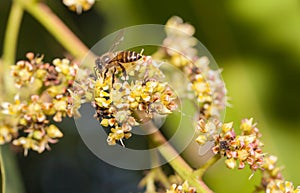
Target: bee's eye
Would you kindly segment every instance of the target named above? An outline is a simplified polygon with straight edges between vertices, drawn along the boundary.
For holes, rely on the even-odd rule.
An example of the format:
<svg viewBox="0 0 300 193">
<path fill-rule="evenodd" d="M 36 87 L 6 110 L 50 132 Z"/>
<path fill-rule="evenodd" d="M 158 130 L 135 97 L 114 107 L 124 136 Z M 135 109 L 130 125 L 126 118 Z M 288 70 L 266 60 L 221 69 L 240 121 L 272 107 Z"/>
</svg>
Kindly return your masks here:
<svg viewBox="0 0 300 193">
<path fill-rule="evenodd" d="M 106 55 L 105 57 L 104 55 L 102 60 L 104 63 L 108 63 L 110 59 L 110 57 Z"/>
<path fill-rule="evenodd" d="M 97 58 L 95 61 L 95 63 L 98 69 L 101 69 L 102 68 L 101 63 L 101 58 Z"/>
</svg>

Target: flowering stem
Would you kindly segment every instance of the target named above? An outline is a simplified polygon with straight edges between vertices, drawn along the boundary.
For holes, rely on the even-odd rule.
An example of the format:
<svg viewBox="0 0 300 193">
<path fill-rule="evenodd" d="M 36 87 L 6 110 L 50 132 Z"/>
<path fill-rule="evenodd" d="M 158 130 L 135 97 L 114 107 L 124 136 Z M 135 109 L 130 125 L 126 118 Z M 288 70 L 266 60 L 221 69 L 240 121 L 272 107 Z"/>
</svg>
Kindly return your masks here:
<svg viewBox="0 0 300 193">
<path fill-rule="evenodd" d="M 195 171 L 194 170 L 194 175 L 198 176 L 199 178 L 203 178 L 202 177 L 209 167 L 210 167 L 218 161 L 218 160 L 222 157 L 218 154 L 214 156 L 208 160 L 205 164 Z"/>
<path fill-rule="evenodd" d="M 188 183 L 192 186 L 196 188 L 197 192 L 206 193 L 211 193 L 212 191 L 206 186 L 204 182 L 199 179 L 195 174 L 194 176 L 193 170 L 184 160 L 178 153 L 166 140 L 162 134 L 158 131 L 153 123 L 151 124 L 147 124 L 147 130 L 156 130 L 156 132 L 152 133 L 149 137 L 153 144 L 158 147 L 159 151 L 163 156 L 166 160 L 172 160 L 168 162 L 174 170 L 178 173 L 180 177 L 188 181 Z"/>
<path fill-rule="evenodd" d="M 19 31 L 20 26 L 23 14 L 23 10 L 21 6 L 17 3 L 13 2 L 8 20 L 8 22 L 5 33 L 3 52 L 3 66 L 0 70 L 1 80 L 1 85 L 3 85 L 2 91 L 8 95 L 12 94 L 14 91 L 13 81 L 12 76 L 8 75 L 10 74 L 10 66 L 14 64 L 15 62 L 16 50 L 17 42 Z"/>
<path fill-rule="evenodd" d="M 29 12 L 36 19 L 55 37 L 58 42 L 76 58 L 80 60 L 83 59 L 88 52 L 89 50 L 78 38 L 56 15 L 50 10 L 48 6 L 42 3 L 37 3 L 33 1 L 23 0 L 14 0 L 17 2 L 21 4 L 25 10 Z"/>
</svg>

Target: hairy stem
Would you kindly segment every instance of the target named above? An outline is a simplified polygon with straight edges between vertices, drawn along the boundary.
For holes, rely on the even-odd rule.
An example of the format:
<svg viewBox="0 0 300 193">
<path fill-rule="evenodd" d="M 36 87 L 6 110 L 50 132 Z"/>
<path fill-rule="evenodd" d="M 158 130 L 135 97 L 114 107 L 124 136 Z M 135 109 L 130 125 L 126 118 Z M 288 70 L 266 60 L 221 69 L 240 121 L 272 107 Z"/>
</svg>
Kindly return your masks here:
<svg viewBox="0 0 300 193">
<path fill-rule="evenodd" d="M 179 176 L 185 180 L 187 180 L 189 184 L 197 189 L 197 192 L 206 193 L 210 193 L 212 192 L 198 176 L 194 175 L 193 170 L 178 153 L 167 141 L 163 135 L 157 130 L 156 126 L 152 123 L 153 124 L 147 124 L 147 130 L 156 130 L 156 132 L 152 133 L 149 137 L 153 144 L 158 147 L 159 151 L 166 160 L 172 160 L 168 162 L 171 166 L 179 175 Z"/>
<path fill-rule="evenodd" d="M 3 50 L 3 61 L 1 69 L 0 67 L 1 83 L 2 87 L 3 85 L 2 92 L 7 94 L 8 95 L 14 93 L 14 89 L 12 76 L 8 75 L 10 74 L 10 66 L 14 64 L 15 62 L 16 53 L 16 49 L 19 31 L 22 18 L 23 14 L 23 10 L 21 6 L 17 3 L 13 2 L 9 16 L 7 25 L 5 33 L 4 43 Z"/>
<path fill-rule="evenodd" d="M 37 3 L 32 1 L 24 0 L 14 0 L 17 2 L 21 4 L 24 8 L 27 11 L 36 19 L 55 37 L 58 42 L 76 58 L 80 60 L 84 58 L 88 52 L 89 50 L 67 26 L 50 10 L 48 6 L 42 3 Z"/>
</svg>

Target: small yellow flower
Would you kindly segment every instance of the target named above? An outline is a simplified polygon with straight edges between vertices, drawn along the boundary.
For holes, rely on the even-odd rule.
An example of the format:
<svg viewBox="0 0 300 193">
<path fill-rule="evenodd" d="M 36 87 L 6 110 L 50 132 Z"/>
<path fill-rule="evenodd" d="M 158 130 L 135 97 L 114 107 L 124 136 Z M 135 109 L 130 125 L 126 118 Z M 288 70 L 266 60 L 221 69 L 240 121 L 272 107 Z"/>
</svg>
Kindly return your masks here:
<svg viewBox="0 0 300 193">
<path fill-rule="evenodd" d="M 281 180 L 273 180 L 267 185 L 266 192 L 269 193 L 296 193 L 300 191 L 300 187 L 298 187 L 295 189 L 294 190 L 294 186 L 292 182 Z"/>
<path fill-rule="evenodd" d="M 264 163 L 262 166 L 264 168 L 268 170 L 273 170 L 276 166 L 276 165 L 278 158 L 276 156 L 270 155 L 266 157 L 265 156 Z"/>
<path fill-rule="evenodd" d="M 236 160 L 233 158 L 229 158 L 231 159 L 226 159 L 225 162 L 226 166 L 230 169 L 234 169 L 236 166 Z"/>
<path fill-rule="evenodd" d="M 237 151 L 238 157 L 238 158 L 240 161 L 244 161 L 248 158 L 249 154 L 249 152 L 248 152 L 244 149 Z"/>
<path fill-rule="evenodd" d="M 172 184 L 170 188 L 170 189 L 167 190 L 166 193 L 194 193 L 196 192 L 196 188 L 192 187 L 189 186 L 188 181 L 185 181 L 182 185 Z"/>
<path fill-rule="evenodd" d="M 200 145 L 204 145 L 207 141 L 207 137 L 203 135 L 199 135 L 196 139 L 196 142 Z"/>
<path fill-rule="evenodd" d="M 17 130 L 11 127 L 4 125 L 0 125 L 0 143 L 1 145 L 7 142 L 10 142 L 12 139 L 15 134 L 16 136 Z M 1 124 L 3 124 L 2 122 Z"/>
<path fill-rule="evenodd" d="M 232 131 L 233 122 L 229 122 L 231 123 L 224 123 L 222 126 L 222 132 L 226 133 L 230 131 L 231 129 Z"/>
<path fill-rule="evenodd" d="M 131 133 L 125 132 L 124 131 L 121 127 L 116 126 L 116 127 L 111 129 L 111 133 L 109 133 L 109 135 L 107 139 L 108 144 L 111 145 L 115 145 L 116 143 L 116 141 L 120 141 L 122 144 L 123 145 L 122 139 L 124 138 L 127 139 L 130 137 L 131 137 Z"/>
<path fill-rule="evenodd" d="M 65 111 L 67 108 L 67 99 L 68 98 L 64 97 L 59 99 L 54 99 L 53 102 L 54 106 L 53 106 L 56 111 Z"/>
<path fill-rule="evenodd" d="M 33 139 L 24 137 L 20 137 L 20 138 L 14 140 L 13 143 L 14 145 L 18 146 L 22 146 L 24 149 L 24 155 L 26 156 L 28 154 L 28 150 L 32 148 L 32 147 L 36 147 L 35 145 L 35 141 Z M 37 150 L 37 148 L 34 149 Z"/>
<path fill-rule="evenodd" d="M 54 125 L 52 123 L 50 126 L 46 128 L 47 135 L 51 138 L 59 138 L 63 137 L 63 133 L 58 129 L 59 128 Z"/>
<path fill-rule="evenodd" d="M 152 97 L 148 94 L 150 93 L 143 93 L 142 92 L 141 97 L 145 102 L 149 102 L 151 98 Z"/>
<path fill-rule="evenodd" d="M 116 114 L 116 120 L 120 123 L 122 123 L 126 121 L 131 113 L 130 111 L 126 110 L 119 110 L 121 111 L 117 111 Z"/>
<path fill-rule="evenodd" d="M 108 127 L 109 123 L 109 119 L 102 119 L 100 123 L 102 126 L 107 127 Z"/>
<path fill-rule="evenodd" d="M 246 133 L 250 133 L 253 129 L 253 126 L 254 128 L 255 124 L 253 124 L 253 118 L 249 118 L 251 119 L 244 119 L 241 124 L 240 127 L 241 130 Z"/>
<path fill-rule="evenodd" d="M 19 88 L 24 85 L 30 83 L 32 83 L 34 79 L 33 75 L 34 73 L 34 67 L 30 62 L 26 61 L 20 61 L 14 66 L 12 66 L 12 75 L 15 79 L 16 86 Z"/>
<path fill-rule="evenodd" d="M 135 101 L 130 103 L 130 108 L 133 109 L 137 109 L 137 108 L 139 104 L 139 103 Z"/>
<path fill-rule="evenodd" d="M 95 101 L 97 104 L 98 105 L 101 107 L 103 107 L 108 108 L 109 106 L 112 102 L 112 100 L 111 99 L 99 98 L 95 98 Z"/>
<path fill-rule="evenodd" d="M 70 74 L 70 62 L 69 60 L 64 58 L 65 59 L 61 59 L 58 58 L 54 59 L 52 63 L 55 65 L 55 70 L 58 72 L 60 72 L 66 75 Z"/>
<path fill-rule="evenodd" d="M 42 131 L 38 130 L 35 130 L 33 133 L 32 139 L 33 138 L 37 140 L 41 140 L 44 135 Z"/>
</svg>

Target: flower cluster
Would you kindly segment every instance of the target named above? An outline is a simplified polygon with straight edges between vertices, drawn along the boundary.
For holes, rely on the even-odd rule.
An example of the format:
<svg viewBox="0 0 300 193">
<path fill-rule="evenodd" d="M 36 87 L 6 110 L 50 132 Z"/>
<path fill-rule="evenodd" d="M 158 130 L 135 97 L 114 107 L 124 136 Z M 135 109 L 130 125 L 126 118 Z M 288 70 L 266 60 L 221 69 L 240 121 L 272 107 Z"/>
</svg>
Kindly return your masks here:
<svg viewBox="0 0 300 193">
<path fill-rule="evenodd" d="M 278 180 L 283 180 L 283 178 L 281 172 L 282 168 L 276 166 L 278 158 L 277 157 L 272 155 L 269 155 L 264 158 L 264 162 L 262 166 L 263 171 L 262 182 L 261 184 L 265 187 L 267 187 L 265 186 L 271 182 L 269 181 Z"/>
<path fill-rule="evenodd" d="M 258 169 L 262 172 L 262 177 L 261 184 L 256 188 L 258 192 L 262 190 L 269 192 L 276 192 L 280 193 L 289 192 L 295 193 L 300 191 L 300 187 L 297 187 L 294 191 L 294 187 L 292 183 L 283 179 L 281 172 L 282 168 L 276 166 L 277 161 L 277 157 L 270 155 L 265 155 L 262 150 L 263 143 L 258 139 L 262 136 L 252 118 L 242 120 L 240 127 L 242 131 L 240 135 L 236 135 L 235 131 L 234 131 L 232 122 L 223 124 L 217 121 L 207 120 L 209 121 L 200 120 L 197 127 L 201 134 L 197 137 L 196 141 L 201 145 L 205 144 L 209 140 L 214 139 L 215 144 L 212 148 L 213 153 L 226 157 L 225 163 L 228 168 L 233 169 L 237 167 L 242 170 L 247 163 L 254 172 Z"/>
<path fill-rule="evenodd" d="M 182 185 L 172 184 L 172 187 L 171 185 L 170 189 L 167 190 L 166 193 L 196 193 L 196 188 L 192 187 L 191 188 L 186 180 Z"/>
<path fill-rule="evenodd" d="M 14 78 L 16 87 L 19 88 L 19 93 L 16 94 L 14 98 L 14 102 L 2 102 L 1 106 L 0 133 L 0 143 L 2 144 L 13 140 L 13 145 L 22 146 L 25 150 L 25 155 L 31 149 L 40 153 L 49 148 L 49 143 L 54 143 L 63 136 L 62 132 L 53 124 L 49 124 L 49 117 L 53 117 L 54 122 L 60 122 L 64 116 L 72 116 L 72 112 L 68 107 L 72 100 L 67 90 L 72 86 L 78 67 L 76 64 L 71 64 L 69 60 L 65 59 L 54 59 L 52 64 L 46 63 L 43 62 L 43 56 L 35 57 L 33 53 L 29 53 L 25 56 L 29 59 L 20 61 L 14 66 L 12 66 L 12 75 Z"/>
<path fill-rule="evenodd" d="M 221 70 L 214 70 L 210 69 L 209 64 L 209 60 L 206 56 L 194 59 L 193 61 L 194 65 L 190 65 L 186 67 L 187 73 L 192 85 L 191 88 L 195 93 L 197 100 L 200 105 L 200 118 L 208 119 L 211 118 L 216 119 L 220 119 L 220 112 L 226 108 L 227 104 L 227 100 L 226 93 L 227 93 L 225 85 L 221 77 Z"/>
<path fill-rule="evenodd" d="M 294 190 L 294 186 L 292 182 L 280 180 L 274 180 L 269 183 L 266 189 L 266 193 L 299 193 L 300 191 L 300 186 L 299 186 L 295 189 Z"/>
<path fill-rule="evenodd" d="M 300 187 L 298 186 L 294 191 L 294 187 L 292 182 L 286 181 L 283 178 L 282 173 L 281 175 L 282 168 L 277 166 L 277 162 L 278 158 L 277 157 L 272 155 L 269 155 L 264 158 L 264 163 L 263 163 L 261 168 L 262 174 L 262 178 L 260 186 L 257 187 L 257 190 L 264 190 L 267 192 L 288 192 L 295 193 L 300 192 Z"/>
<path fill-rule="evenodd" d="M 167 36 L 163 43 L 163 47 L 154 55 L 159 59 L 167 59 L 172 64 L 182 70 L 190 82 L 187 90 L 194 92 L 197 101 L 200 108 L 200 119 L 207 119 L 212 117 L 218 119 L 222 110 L 224 110 L 227 104 L 226 89 L 220 75 L 221 71 L 219 70 L 212 70 L 209 66 L 210 60 L 205 56 L 199 57 L 197 54 L 197 50 L 195 47 L 198 43 L 196 38 L 194 36 L 195 30 L 193 26 L 187 23 L 184 23 L 180 17 L 172 17 L 167 23 L 165 28 Z"/>
<path fill-rule="evenodd" d="M 221 123 L 216 119 L 208 120 L 203 119 L 199 119 L 196 126 L 196 130 L 199 134 L 200 135 L 196 138 L 196 142 L 200 145 L 204 145 L 207 141 L 213 141 L 215 136 L 219 134 L 219 131 L 221 127 Z"/>
<path fill-rule="evenodd" d="M 241 135 L 236 135 L 233 128 L 233 123 L 217 124 L 213 126 L 213 123 L 204 124 L 202 130 L 205 130 L 210 127 L 214 127 L 218 129 L 215 130 L 220 130 L 220 133 L 218 135 L 214 135 L 215 146 L 212 148 L 213 154 L 219 154 L 227 158 L 225 162 L 228 168 L 232 169 L 236 167 L 238 162 L 238 168 L 241 169 L 245 167 L 245 163 L 249 165 L 251 170 L 255 171 L 262 167 L 264 154 L 262 153 L 262 149 L 263 143 L 259 139 L 261 135 L 255 123 L 253 123 L 253 119 L 244 119 L 239 127 L 242 131 Z"/>
<path fill-rule="evenodd" d="M 76 13 L 81 15 L 82 11 L 86 11 L 90 9 L 93 5 L 95 2 L 95 0 L 63 0 L 63 2 L 70 10 L 78 12 Z"/>
<path fill-rule="evenodd" d="M 154 69 L 158 70 L 153 63 L 155 63 L 150 58 L 136 62 L 135 63 L 135 68 L 127 69 L 127 72 L 131 78 L 127 81 L 122 81 L 123 76 L 115 77 L 109 73 L 104 80 L 101 75 L 97 77 L 94 86 L 94 103 L 96 110 L 96 116 L 99 120 L 102 126 L 111 129 L 107 139 L 108 144 L 115 145 L 118 140 L 123 144 L 122 139 L 126 139 L 132 136 L 130 132 L 133 126 L 137 126 L 146 119 L 150 119 L 157 114 L 164 115 L 169 114 L 177 108 L 175 95 L 166 82 L 161 82 L 158 77 L 159 73 L 153 73 Z M 113 81 L 112 80 L 113 76 L 116 79 Z"/>
<path fill-rule="evenodd" d="M 181 67 L 187 64 L 189 62 L 186 60 L 190 60 L 195 57 L 197 53 L 197 49 L 193 47 L 197 45 L 197 39 L 193 36 L 195 32 L 195 30 L 193 26 L 187 23 L 183 23 L 183 20 L 179 17 L 175 16 L 173 17 L 172 17 L 167 21 L 165 29 L 167 37 L 165 38 L 163 42 L 164 50 L 168 56 L 171 56 L 171 63 L 178 67 Z"/>
<path fill-rule="evenodd" d="M 94 101 L 94 91 L 95 79 L 92 74 L 91 70 L 87 68 L 79 68 L 76 75 L 76 78 L 73 83 L 72 87 L 68 89 L 68 93 L 69 93 L 72 99 L 69 104 L 69 109 L 72 114 L 73 117 L 77 118 L 81 116 L 79 110 L 81 106 L 81 104 Z"/>
</svg>

